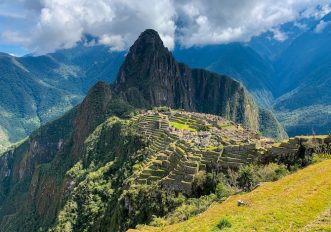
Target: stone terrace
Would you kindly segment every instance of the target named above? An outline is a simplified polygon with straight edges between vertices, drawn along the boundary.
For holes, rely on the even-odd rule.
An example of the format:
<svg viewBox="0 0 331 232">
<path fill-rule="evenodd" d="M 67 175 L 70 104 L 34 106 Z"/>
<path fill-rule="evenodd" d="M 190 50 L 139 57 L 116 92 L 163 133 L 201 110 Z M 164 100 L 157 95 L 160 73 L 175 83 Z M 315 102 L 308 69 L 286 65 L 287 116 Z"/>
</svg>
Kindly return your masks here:
<svg viewBox="0 0 331 232">
<path fill-rule="evenodd" d="M 242 165 L 252 162 L 256 159 L 257 147 L 263 146 L 260 136 L 255 132 L 244 128 L 221 117 L 213 115 L 174 110 L 164 111 L 150 110 L 132 117 L 133 126 L 140 134 L 145 135 L 150 145 L 145 149 L 140 151 L 145 157 L 143 161 L 134 165 L 134 172 L 131 179 L 131 184 L 149 184 L 155 182 L 159 182 L 164 188 L 185 193 L 190 194 L 195 174 L 199 171 L 208 169 L 209 166 L 217 166 L 224 169 L 233 168 L 238 168 Z"/>
</svg>

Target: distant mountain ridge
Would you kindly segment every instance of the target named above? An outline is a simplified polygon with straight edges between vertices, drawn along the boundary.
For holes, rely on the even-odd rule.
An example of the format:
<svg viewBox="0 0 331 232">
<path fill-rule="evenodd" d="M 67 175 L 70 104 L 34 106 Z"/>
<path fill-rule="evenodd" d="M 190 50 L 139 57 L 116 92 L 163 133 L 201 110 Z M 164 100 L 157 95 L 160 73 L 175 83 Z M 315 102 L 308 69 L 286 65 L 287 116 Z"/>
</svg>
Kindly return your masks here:
<svg viewBox="0 0 331 232">
<path fill-rule="evenodd" d="M 1 151 L 1 143 L 15 142 L 23 138 L 41 125 L 61 115 L 68 110 L 80 103 L 87 92 L 98 80 L 102 79 L 110 83 L 115 77 L 119 67 L 124 58 L 124 52 L 110 53 L 108 47 L 102 46 L 87 47 L 81 44 L 72 49 L 56 51 L 56 53 L 35 57 L 31 56 L 15 57 L 4 53 L 0 54 L 0 121 L 0 136 L 0 149 Z"/>
<path fill-rule="evenodd" d="M 270 60 L 261 57 L 258 53 L 248 46 L 240 43 L 230 43 L 232 44 L 207 46 L 199 48 L 181 49 L 174 51 L 174 56 L 179 60 L 186 63 L 190 66 L 196 68 L 204 68 L 217 73 L 228 75 L 243 83 L 253 96 L 259 105 L 270 108 L 274 99 L 272 92 L 274 84 L 274 79 L 275 71 Z"/>
<path fill-rule="evenodd" d="M 305 134 L 325 134 L 331 132 L 331 96 L 330 87 L 331 65 L 331 52 L 329 44 L 331 40 L 331 26 L 330 22 L 331 12 L 320 19 L 303 20 L 296 26 L 292 23 L 284 26 L 283 31 L 289 38 L 283 42 L 278 42 L 271 38 L 272 34 L 266 33 L 254 38 L 249 42 L 245 44 L 238 43 L 222 45 L 215 45 L 198 48 L 176 50 L 175 55 L 180 60 L 187 63 L 192 67 L 204 68 L 229 75 L 243 83 L 252 94 L 257 103 L 272 110 L 290 136 Z"/>
<path fill-rule="evenodd" d="M 331 132 L 331 61 L 331 49 L 330 45 L 331 37 L 331 12 L 293 41 L 289 47 L 276 62 L 276 69 L 282 70 L 275 76 L 279 81 L 278 87 L 275 93 L 278 97 L 275 102 L 273 107 L 286 127 L 289 134 L 293 135 L 298 134 L 312 134 L 310 133 L 325 134 Z M 325 25 L 319 29 L 321 23 Z"/>
</svg>

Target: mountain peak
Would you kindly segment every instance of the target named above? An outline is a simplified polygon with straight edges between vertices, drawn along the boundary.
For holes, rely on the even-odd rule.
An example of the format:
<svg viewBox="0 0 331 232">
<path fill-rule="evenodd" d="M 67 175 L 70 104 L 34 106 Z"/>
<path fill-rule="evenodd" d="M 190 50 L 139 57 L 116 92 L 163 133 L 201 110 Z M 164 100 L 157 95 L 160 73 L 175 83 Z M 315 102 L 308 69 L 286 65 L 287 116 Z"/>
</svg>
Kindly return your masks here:
<svg viewBox="0 0 331 232">
<path fill-rule="evenodd" d="M 158 32 L 152 29 L 146 29 L 145 31 L 141 33 L 137 40 L 135 42 L 131 47 L 129 51 L 129 53 L 127 57 L 130 57 L 130 55 L 136 56 L 140 56 L 140 55 L 149 57 L 154 54 L 155 54 L 156 51 L 169 53 L 168 49 L 164 46 L 163 42 L 158 33 Z"/>
<path fill-rule="evenodd" d="M 174 76 L 177 71 L 176 61 L 168 50 L 164 45 L 159 35 L 155 30 L 148 29 L 141 33 L 139 37 L 131 47 L 127 56 L 118 73 L 115 86 L 115 90 L 126 90 L 131 87 L 135 87 L 139 89 L 144 88 L 146 82 L 155 83 L 155 84 L 160 83 L 160 79 L 168 79 Z"/>
<path fill-rule="evenodd" d="M 160 48 L 164 47 L 163 43 L 157 31 L 156 31 L 152 29 L 146 29 L 145 31 L 141 33 L 139 37 L 136 41 L 132 47 L 133 48 L 139 46 L 147 46 L 150 48 Z"/>
</svg>

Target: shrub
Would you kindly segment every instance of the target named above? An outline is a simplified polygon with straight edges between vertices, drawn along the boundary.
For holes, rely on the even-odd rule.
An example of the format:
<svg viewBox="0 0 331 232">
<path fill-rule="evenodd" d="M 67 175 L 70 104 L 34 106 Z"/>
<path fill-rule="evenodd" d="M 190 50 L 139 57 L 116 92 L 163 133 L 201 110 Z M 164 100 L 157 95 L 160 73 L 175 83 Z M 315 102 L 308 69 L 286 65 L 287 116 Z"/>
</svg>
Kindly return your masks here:
<svg viewBox="0 0 331 232">
<path fill-rule="evenodd" d="M 252 165 L 248 165 L 248 166 L 241 167 L 239 171 L 239 176 L 237 182 L 238 180 L 238 186 L 245 191 L 251 191 L 258 183 L 258 179 L 254 172 L 254 168 Z"/>
<path fill-rule="evenodd" d="M 269 164 L 261 167 L 257 167 L 256 173 L 258 177 L 260 182 L 273 181 L 275 181 L 279 179 L 284 176 L 286 176 L 289 172 L 284 165 L 279 165 L 275 163 L 271 163 Z"/>
<path fill-rule="evenodd" d="M 229 187 L 227 186 L 223 183 L 218 183 L 216 186 L 215 193 L 218 199 L 221 199 L 225 197 L 228 197 L 233 194 L 234 191 Z"/>
<path fill-rule="evenodd" d="M 204 171 L 199 171 L 195 176 L 193 184 L 193 196 L 198 197 L 199 197 L 203 195 L 208 195 L 215 192 L 216 186 L 219 182 L 225 183 L 226 179 L 223 173 L 217 173 L 213 172 L 211 173 L 207 173 Z"/>
<path fill-rule="evenodd" d="M 295 172 L 299 170 L 301 167 L 299 164 L 294 164 L 290 166 L 289 169 L 291 172 Z"/>
<path fill-rule="evenodd" d="M 167 216 L 162 218 L 158 217 L 154 217 L 150 225 L 155 226 L 163 226 L 165 225 L 177 223 L 188 219 L 193 216 L 205 211 L 216 199 L 216 195 L 214 194 L 210 194 L 210 195 L 199 197 L 201 198 L 190 198 L 188 199 L 178 207 L 167 215 Z"/>
<path fill-rule="evenodd" d="M 156 217 L 158 216 L 153 215 L 153 218 L 150 224 L 151 226 L 158 227 L 163 227 L 167 225 L 169 225 L 169 224 L 168 220 L 165 219 L 161 217 Z"/>
<path fill-rule="evenodd" d="M 217 228 L 221 230 L 225 228 L 229 228 L 233 225 L 229 222 L 229 220 L 225 218 L 222 218 L 217 225 Z"/>
<path fill-rule="evenodd" d="M 323 161 L 327 159 L 331 159 L 331 154 L 313 154 L 312 161 L 312 163 L 317 163 Z"/>
<path fill-rule="evenodd" d="M 238 172 L 231 169 L 228 169 L 227 172 L 227 179 L 230 186 L 235 187 L 239 187 L 236 185 L 238 185 L 237 181 L 239 177 L 239 176 Z"/>
<path fill-rule="evenodd" d="M 206 182 L 207 178 L 207 175 L 205 171 L 199 171 L 199 172 L 195 174 L 192 186 L 193 190 L 193 193 L 198 196 L 198 195 L 202 195 L 202 194 L 204 191 L 204 186 Z"/>
</svg>

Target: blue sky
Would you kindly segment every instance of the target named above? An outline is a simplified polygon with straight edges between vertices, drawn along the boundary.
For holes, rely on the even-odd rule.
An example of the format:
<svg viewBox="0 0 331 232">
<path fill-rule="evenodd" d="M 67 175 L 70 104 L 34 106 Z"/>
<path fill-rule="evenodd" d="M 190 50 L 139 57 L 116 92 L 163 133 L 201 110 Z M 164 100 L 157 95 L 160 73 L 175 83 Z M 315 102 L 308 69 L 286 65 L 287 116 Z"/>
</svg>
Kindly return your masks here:
<svg viewBox="0 0 331 232">
<path fill-rule="evenodd" d="M 58 49 L 73 47 L 84 35 L 89 34 L 98 38 L 98 43 L 109 46 L 111 50 L 117 51 L 127 49 L 142 31 L 149 27 L 158 31 L 166 46 L 171 50 L 176 46 L 186 47 L 248 41 L 254 36 L 270 31 L 274 35 L 274 39 L 281 41 L 286 39 L 286 34 L 281 29 L 281 25 L 290 22 L 294 22 L 311 17 L 319 18 L 330 11 L 331 0 L 281 0 L 277 1 L 271 0 L 176 0 L 92 0 L 1 0 L 0 5 L 0 51 L 14 54 L 19 56 L 27 53 L 42 54 L 52 52 Z"/>
</svg>

